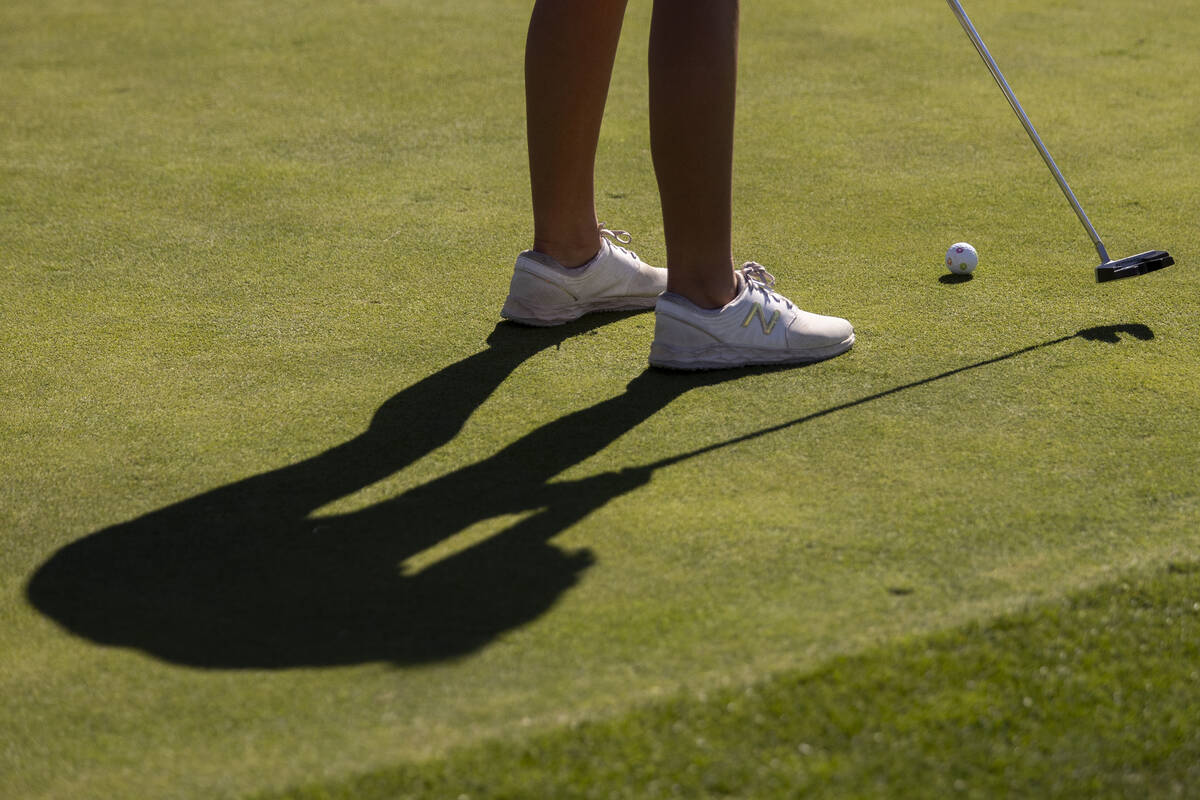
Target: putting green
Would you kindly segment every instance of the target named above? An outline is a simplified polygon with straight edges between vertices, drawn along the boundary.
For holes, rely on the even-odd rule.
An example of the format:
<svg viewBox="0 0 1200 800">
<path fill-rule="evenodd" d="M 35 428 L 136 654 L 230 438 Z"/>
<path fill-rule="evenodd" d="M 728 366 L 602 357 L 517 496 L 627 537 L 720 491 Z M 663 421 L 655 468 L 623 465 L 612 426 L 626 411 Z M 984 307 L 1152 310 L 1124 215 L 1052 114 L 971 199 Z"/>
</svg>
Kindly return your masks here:
<svg viewBox="0 0 1200 800">
<path fill-rule="evenodd" d="M 146 796 L 231 797 L 322 784 L 529 736 L 569 737 L 569 726 L 663 707 L 699 693 L 730 692 L 946 631 L 982 631 L 996 617 L 1193 561 L 1200 538 L 1197 238 L 1200 156 L 1196 151 L 1199 53 L 1163 43 L 1195 39 L 1200 24 L 1185 2 L 1012 3 L 967 9 L 1115 257 L 1166 248 L 1180 264 L 1144 278 L 1095 286 L 1091 245 L 948 9 L 935 3 L 746 4 L 743 23 L 735 198 L 735 258 L 763 262 L 803 307 L 852 319 L 859 341 L 847 356 L 801 369 L 685 376 L 646 370 L 651 315 L 599 316 L 555 330 L 527 330 L 497 323 L 513 255 L 529 242 L 521 67 L 528 3 L 304 2 L 13 2 L 0 10 L 0 604 L 0 796 L 20 798 Z M 601 143 L 598 208 L 649 263 L 663 263 L 662 234 L 646 132 L 645 48 L 650 4 L 630 7 Z M 973 281 L 942 282 L 944 248 L 963 239 L 980 250 Z M 1100 658 L 1127 654 L 1088 638 Z M 1131 710 L 1121 724 L 1154 728 Z"/>
</svg>

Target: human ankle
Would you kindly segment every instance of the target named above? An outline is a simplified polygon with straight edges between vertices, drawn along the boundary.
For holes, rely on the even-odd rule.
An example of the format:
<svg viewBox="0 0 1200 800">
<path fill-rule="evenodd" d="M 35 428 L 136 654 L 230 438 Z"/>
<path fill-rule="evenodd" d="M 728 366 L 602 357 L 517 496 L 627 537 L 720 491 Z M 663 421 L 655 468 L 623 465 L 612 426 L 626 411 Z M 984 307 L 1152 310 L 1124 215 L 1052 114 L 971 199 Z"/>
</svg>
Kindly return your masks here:
<svg viewBox="0 0 1200 800">
<path fill-rule="evenodd" d="M 739 287 L 735 276 L 731 273 L 727 285 L 723 280 L 707 283 L 671 280 L 673 276 L 669 271 L 667 291 L 680 295 L 702 309 L 718 309 L 723 307 L 733 300 L 737 295 Z"/>
<path fill-rule="evenodd" d="M 582 266 L 593 260 L 600 251 L 601 245 L 598 235 L 595 241 L 582 243 L 563 242 L 535 239 L 533 246 L 533 250 L 548 256 L 565 268 L 574 268 Z"/>
</svg>

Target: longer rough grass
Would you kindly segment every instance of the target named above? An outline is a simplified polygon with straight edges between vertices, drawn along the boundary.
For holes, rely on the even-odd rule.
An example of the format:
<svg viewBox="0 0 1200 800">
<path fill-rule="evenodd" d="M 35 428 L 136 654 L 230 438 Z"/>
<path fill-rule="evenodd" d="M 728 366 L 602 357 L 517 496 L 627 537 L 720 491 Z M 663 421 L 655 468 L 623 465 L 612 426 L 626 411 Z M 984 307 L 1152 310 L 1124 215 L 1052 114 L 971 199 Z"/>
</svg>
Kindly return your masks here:
<svg viewBox="0 0 1200 800">
<path fill-rule="evenodd" d="M 431 763 L 399 766 L 350 780 L 259 797 L 293 800 L 393 800 L 442 797 L 498 798 L 841 797 L 948 797 L 1131 798 L 1189 797 L 1200 782 L 1200 732 L 1193 722 L 1200 698 L 1200 566 L 1182 563 L 1148 574 L 1136 574 L 1059 602 L 925 638 L 909 639 L 854 657 L 837 659 L 812 672 L 788 673 L 742 687 L 686 694 L 619 717 L 521 741 L 488 743 Z"/>
</svg>

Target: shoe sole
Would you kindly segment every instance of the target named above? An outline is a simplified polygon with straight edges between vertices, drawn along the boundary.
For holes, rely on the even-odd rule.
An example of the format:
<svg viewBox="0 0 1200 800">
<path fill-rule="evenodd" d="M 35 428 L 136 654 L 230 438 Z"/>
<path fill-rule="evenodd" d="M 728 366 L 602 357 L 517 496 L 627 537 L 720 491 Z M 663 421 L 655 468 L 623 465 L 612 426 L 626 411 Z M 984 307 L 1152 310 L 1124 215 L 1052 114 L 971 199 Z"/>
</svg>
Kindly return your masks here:
<svg viewBox="0 0 1200 800">
<path fill-rule="evenodd" d="M 700 348 L 676 348 L 660 343 L 652 344 L 649 360 L 651 366 L 665 369 L 689 371 L 721 369 L 742 367 L 812 363 L 832 358 L 849 350 L 855 342 L 855 337 L 852 333 L 847 339 L 832 345 L 801 351 L 741 347 L 724 344 L 716 344 Z"/>
<path fill-rule="evenodd" d="M 561 325 L 575 320 L 589 313 L 623 311 L 648 310 L 654 308 L 659 296 L 653 297 L 619 297 L 583 302 L 550 308 L 534 306 L 509 297 L 506 301 L 500 313 L 501 317 L 527 326 L 546 327 Z"/>
</svg>

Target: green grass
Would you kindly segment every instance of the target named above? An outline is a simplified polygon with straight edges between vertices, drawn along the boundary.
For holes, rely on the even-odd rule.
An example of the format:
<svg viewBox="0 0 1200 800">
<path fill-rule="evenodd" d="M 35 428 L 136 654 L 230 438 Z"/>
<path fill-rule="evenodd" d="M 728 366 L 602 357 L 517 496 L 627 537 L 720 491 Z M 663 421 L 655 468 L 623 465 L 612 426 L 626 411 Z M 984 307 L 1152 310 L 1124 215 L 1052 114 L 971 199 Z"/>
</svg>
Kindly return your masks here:
<svg viewBox="0 0 1200 800">
<path fill-rule="evenodd" d="M 912 795 L 960 778 L 979 793 L 1014 786 L 1118 794 L 1127 773 L 1168 796 L 1196 756 L 1167 711 L 1200 713 L 1170 646 L 1165 610 L 1143 629 L 1127 608 L 1106 639 L 1086 609 L 1145 595 L 1152 609 L 1186 609 L 1195 575 L 1162 571 L 1195 562 L 1200 541 L 1197 232 L 1200 192 L 1198 53 L 1200 23 L 1183 0 L 1145 4 L 1016 1 L 968 9 L 1114 255 L 1168 248 L 1180 266 L 1137 280 L 1094 286 L 1090 244 L 947 8 L 938 3 L 745 4 L 735 179 L 735 257 L 763 262 L 804 307 L 851 318 L 860 338 L 851 354 L 803 369 L 692 376 L 647 372 L 649 315 L 603 317 L 550 332 L 496 327 L 513 257 L 530 236 L 520 67 L 528 3 L 304 2 L 14 2 L 0 6 L 0 697 L 0 797 L 239 797 L 303 786 L 400 792 L 408 779 L 452 782 L 484 763 L 495 791 L 622 792 L 622 776 L 660 745 L 668 716 L 755 753 L 791 748 L 756 797 L 809 779 L 788 760 L 831 716 L 816 712 L 761 726 L 710 698 L 746 697 L 747 710 L 811 689 L 828 710 L 861 696 L 846 724 L 886 734 L 883 742 L 829 739 L 824 787 L 836 795 L 872 794 L 881 779 Z M 665 255 L 646 130 L 645 47 L 650 4 L 630 7 L 601 143 L 598 208 L 652 264 Z M 1080 678 L 1042 717 L 987 716 L 950 653 L 998 661 L 988 686 L 1026 687 L 1051 635 L 1078 641 Z M 941 253 L 965 239 L 982 253 L 974 281 L 942 284 Z M 1146 699 L 1079 720 L 1078 702 L 1106 680 Z M 957 734 L 999 719 L 1020 726 L 1021 752 Z M 650 761 L 698 793 L 686 746 Z M 736 792 L 762 759 L 721 761 L 712 777 Z M 1180 755 L 1129 763 L 1106 757 L 1132 740 Z M 594 739 L 608 767 L 560 764 Z M 908 709 L 871 710 L 907 686 Z M 547 763 L 511 768 L 532 747 Z"/>
<path fill-rule="evenodd" d="M 839 657 L 811 672 L 785 672 L 767 681 L 710 692 L 690 692 L 605 722 L 589 723 L 515 742 L 495 742 L 457 752 L 443 761 L 384 770 L 348 781 L 269 796 L 316 800 L 429 797 L 513 798 L 802 797 L 1187 797 L 1200 781 L 1200 737 L 1192 713 L 1200 704 L 1200 572 L 1194 564 L 1174 564 L 1168 569 L 1141 575 L 1031 610 L 920 639 L 907 639 L 856 657 Z"/>
</svg>

